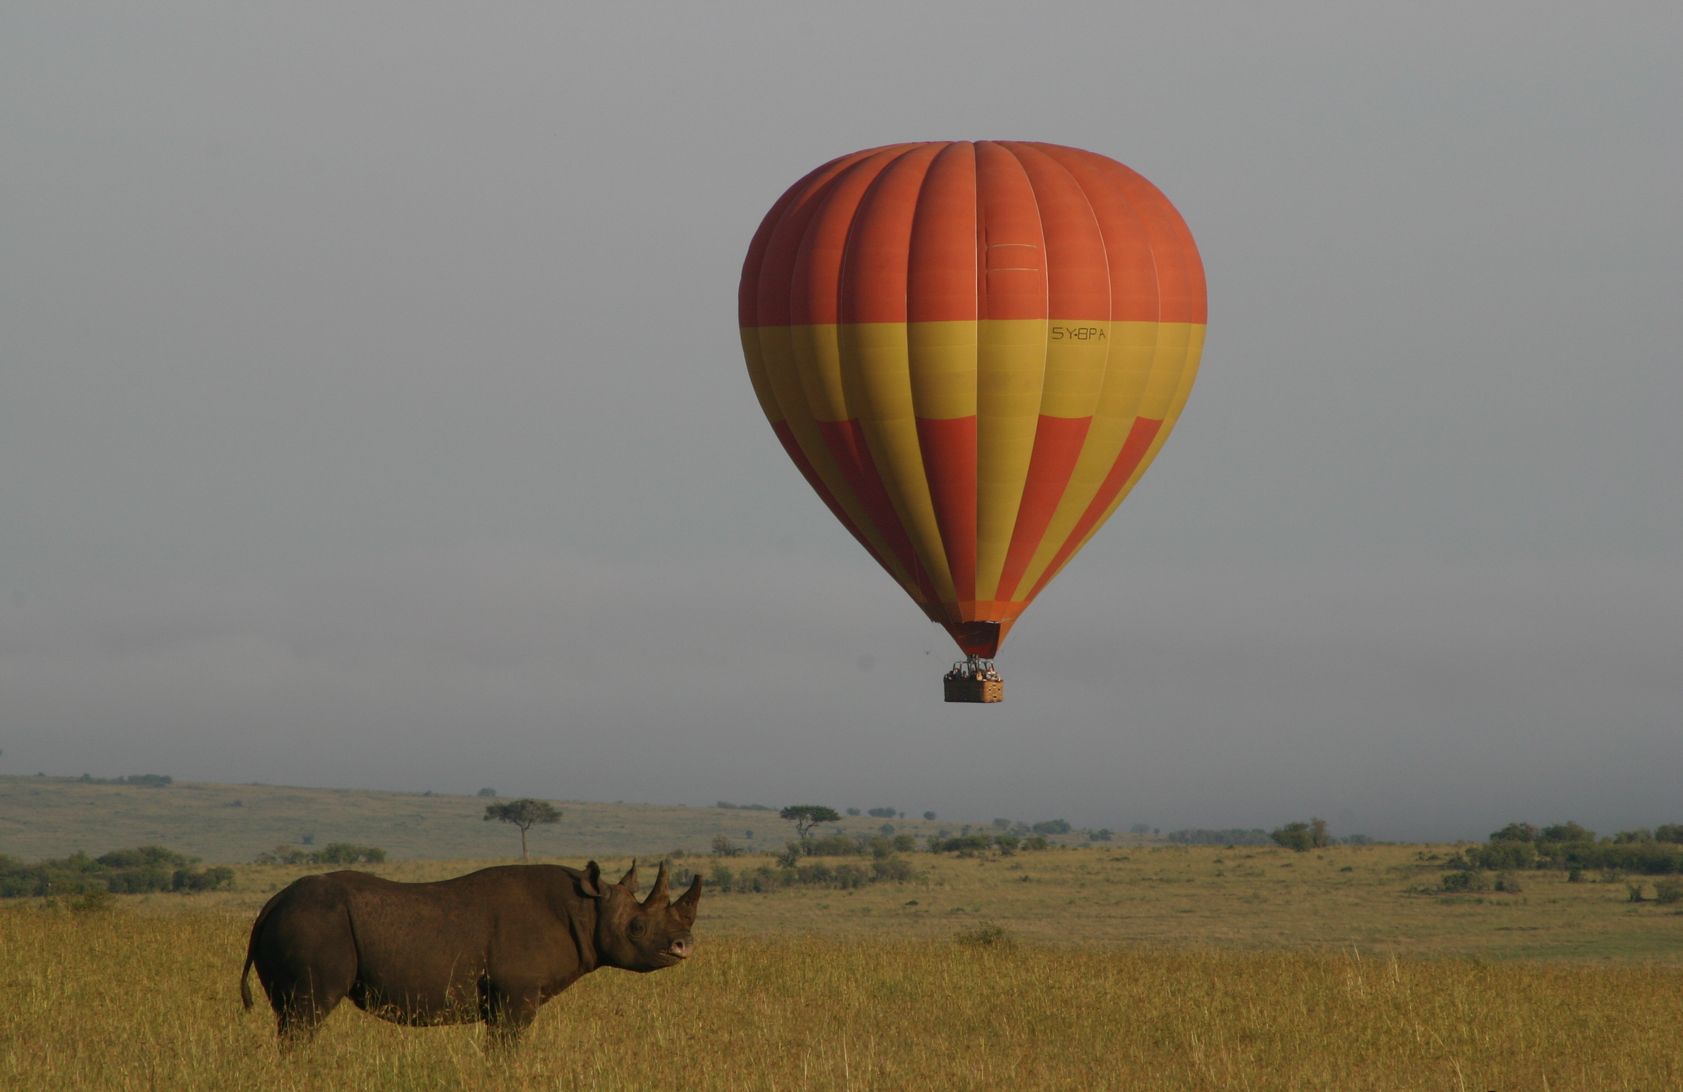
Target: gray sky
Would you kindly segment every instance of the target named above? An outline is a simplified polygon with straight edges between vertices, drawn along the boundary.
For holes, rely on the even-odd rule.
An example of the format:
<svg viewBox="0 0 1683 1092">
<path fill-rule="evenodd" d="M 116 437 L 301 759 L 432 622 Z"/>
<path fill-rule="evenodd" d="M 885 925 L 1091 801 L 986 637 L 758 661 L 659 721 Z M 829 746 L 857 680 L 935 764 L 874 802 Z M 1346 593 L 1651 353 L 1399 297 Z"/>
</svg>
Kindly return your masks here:
<svg viewBox="0 0 1683 1092">
<path fill-rule="evenodd" d="M 1514 817 L 1616 828 L 1683 820 L 1683 368 L 1683 11 L 1674 4 L 714 4 L 74 4 L 23 0 L 0 13 L 0 770 L 458 790 L 672 802 L 821 802 L 1117 826 L 1268 826 L 1317 813 L 1340 831 L 1404 838 L 1481 836 Z M 998 709 L 942 705 L 938 675 L 956 652 L 812 497 L 760 416 L 738 351 L 734 292 L 747 240 L 776 195 L 810 167 L 851 149 L 902 140 L 992 137 L 1071 143 L 1122 159 L 1165 189 L 1198 236 L 1210 283 L 1210 335 L 1201 376 L 1176 434 L 1123 509 L 1029 611 L 1003 652 L 1008 701 Z"/>
</svg>

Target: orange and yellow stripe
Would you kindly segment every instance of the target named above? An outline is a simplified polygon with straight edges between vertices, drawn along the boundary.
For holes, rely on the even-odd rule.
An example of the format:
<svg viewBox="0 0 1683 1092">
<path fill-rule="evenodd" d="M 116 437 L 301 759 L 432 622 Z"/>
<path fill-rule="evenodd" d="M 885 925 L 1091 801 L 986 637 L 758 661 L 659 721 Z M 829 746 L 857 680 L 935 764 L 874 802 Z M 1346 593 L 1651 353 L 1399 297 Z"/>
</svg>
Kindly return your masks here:
<svg viewBox="0 0 1683 1092">
<path fill-rule="evenodd" d="M 1073 148 L 1026 142 L 931 142 L 868 149 L 829 162 L 790 187 L 766 216 L 748 249 L 738 297 L 742 342 L 751 380 L 767 418 L 791 459 L 840 521 L 966 653 L 990 658 L 1020 613 L 1120 504 L 1170 433 L 1195 378 L 1206 318 L 1204 273 L 1189 230 L 1167 199 L 1140 175 L 1113 160 Z"/>
</svg>

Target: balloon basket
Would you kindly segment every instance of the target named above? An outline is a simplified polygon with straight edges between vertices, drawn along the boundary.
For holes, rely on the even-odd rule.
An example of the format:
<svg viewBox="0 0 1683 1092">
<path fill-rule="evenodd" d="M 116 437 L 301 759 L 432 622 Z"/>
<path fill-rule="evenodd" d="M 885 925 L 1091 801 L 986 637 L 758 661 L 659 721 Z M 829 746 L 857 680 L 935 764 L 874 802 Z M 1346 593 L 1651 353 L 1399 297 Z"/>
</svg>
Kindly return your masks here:
<svg viewBox="0 0 1683 1092">
<path fill-rule="evenodd" d="M 974 658 L 956 663 L 943 678 L 944 700 L 948 703 L 998 703 L 1003 701 L 1003 680 L 991 662 Z"/>
</svg>

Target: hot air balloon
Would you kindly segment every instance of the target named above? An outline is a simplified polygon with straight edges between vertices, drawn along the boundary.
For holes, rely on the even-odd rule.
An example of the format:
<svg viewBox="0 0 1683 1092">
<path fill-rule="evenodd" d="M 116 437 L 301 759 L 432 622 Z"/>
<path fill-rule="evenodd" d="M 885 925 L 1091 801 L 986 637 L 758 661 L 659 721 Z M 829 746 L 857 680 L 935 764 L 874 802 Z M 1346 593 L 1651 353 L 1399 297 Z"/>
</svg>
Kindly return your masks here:
<svg viewBox="0 0 1683 1092">
<path fill-rule="evenodd" d="M 788 455 L 833 514 L 932 620 L 945 627 L 966 657 L 947 677 L 947 701 L 998 701 L 1003 693 L 991 661 L 1018 617 L 1122 502 L 1172 430 L 1195 378 L 1207 316 L 1203 269 L 1190 232 L 1170 202 L 1138 173 L 1104 156 L 1065 146 L 1013 141 L 901 143 L 840 156 L 800 179 L 772 206 L 749 245 L 740 283 L 739 320 L 748 373 L 760 404 Z"/>
</svg>

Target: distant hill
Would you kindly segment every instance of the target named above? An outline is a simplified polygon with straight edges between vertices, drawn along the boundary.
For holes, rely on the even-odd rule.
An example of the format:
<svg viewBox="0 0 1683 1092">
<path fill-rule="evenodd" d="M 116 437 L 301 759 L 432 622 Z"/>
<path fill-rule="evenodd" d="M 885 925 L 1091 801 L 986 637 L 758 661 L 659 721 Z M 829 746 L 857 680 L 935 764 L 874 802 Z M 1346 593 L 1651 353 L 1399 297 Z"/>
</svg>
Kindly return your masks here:
<svg viewBox="0 0 1683 1092">
<path fill-rule="evenodd" d="M 482 821 L 488 799 L 475 796 L 184 782 L 156 785 L 89 782 L 71 778 L 0 776 L 0 855 L 27 860 L 64 856 L 79 850 L 95 855 L 118 848 L 157 843 L 213 863 L 245 863 L 280 844 L 347 842 L 383 848 L 391 858 L 482 859 L 518 856 L 519 832 L 507 824 Z M 558 824 L 533 828 L 528 837 L 533 857 L 613 859 L 666 854 L 676 849 L 705 854 L 720 833 L 746 848 L 779 849 L 793 831 L 773 810 L 554 800 L 565 814 Z M 956 825 L 910 818 L 893 820 L 897 830 L 920 835 Z M 884 820 L 879 817 L 848 817 L 839 824 L 848 833 L 875 832 Z"/>
</svg>

